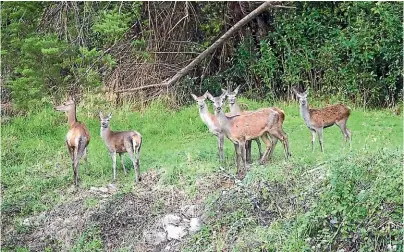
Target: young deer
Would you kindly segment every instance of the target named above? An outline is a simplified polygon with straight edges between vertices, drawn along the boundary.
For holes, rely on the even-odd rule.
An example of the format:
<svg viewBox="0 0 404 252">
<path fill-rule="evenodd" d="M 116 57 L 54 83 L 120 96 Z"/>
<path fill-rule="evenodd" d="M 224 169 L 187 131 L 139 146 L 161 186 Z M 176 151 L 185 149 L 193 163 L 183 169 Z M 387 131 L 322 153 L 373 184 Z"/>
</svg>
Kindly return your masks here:
<svg viewBox="0 0 404 252">
<path fill-rule="evenodd" d="M 87 155 L 87 147 L 90 141 L 90 135 L 85 125 L 77 120 L 76 113 L 76 107 L 75 102 L 72 98 L 67 101 L 59 106 L 55 106 L 55 110 L 60 111 L 67 112 L 68 117 L 69 129 L 68 133 L 67 133 L 65 142 L 71 158 L 72 162 L 72 166 L 74 174 L 74 182 L 76 186 L 78 185 L 79 175 L 79 161 L 83 155 L 86 163 L 86 173 L 88 168 Z"/>
<path fill-rule="evenodd" d="M 237 96 L 239 89 L 240 86 L 236 86 L 238 87 L 233 91 L 234 92 L 223 89 L 222 88 L 222 92 L 227 94 L 227 98 L 229 103 L 230 110 L 230 114 L 233 116 L 235 115 L 239 115 L 243 113 L 248 113 L 251 111 L 243 111 L 241 110 L 237 101 Z M 284 111 L 276 107 L 271 107 L 271 108 L 279 113 L 280 119 L 280 126 L 282 129 L 283 122 L 285 118 L 285 116 Z M 250 143 L 246 143 L 247 156 L 247 160 L 251 160 L 251 141 Z M 255 139 L 257 143 L 260 157 L 262 156 L 261 147 L 261 145 L 259 139 Z M 271 150 L 270 156 L 271 155 L 274 149 L 273 147 Z"/>
<path fill-rule="evenodd" d="M 113 178 L 116 182 L 116 153 L 120 155 L 121 164 L 126 175 L 127 173 L 122 155 L 126 152 L 128 153 L 133 163 L 134 168 L 136 175 L 136 180 L 138 183 L 141 179 L 140 173 L 139 158 L 142 141 L 142 135 L 136 131 L 112 131 L 110 128 L 110 120 L 112 116 L 111 112 L 107 117 L 103 117 L 102 113 L 103 112 L 99 111 L 99 115 L 101 124 L 100 134 L 110 153 L 111 158 L 113 163 Z"/>
<path fill-rule="evenodd" d="M 202 96 L 198 97 L 196 95 L 192 94 L 191 95 L 193 98 L 198 104 L 200 116 L 202 120 L 208 128 L 210 132 L 218 138 L 218 145 L 219 159 L 222 161 L 224 158 L 223 150 L 224 138 L 224 134 L 220 128 L 219 122 L 218 121 L 215 115 L 212 115 L 209 111 L 207 105 L 205 101 L 207 97 L 208 92 L 204 92 L 206 93 Z"/>
<path fill-rule="evenodd" d="M 312 150 L 314 153 L 314 145 L 316 134 L 317 134 L 319 138 L 319 142 L 322 153 L 323 151 L 323 129 L 329 127 L 333 126 L 335 124 L 340 128 L 342 133 L 344 136 L 344 148 L 349 137 L 350 147 L 351 149 L 351 134 L 346 125 L 346 124 L 351 112 L 349 107 L 343 104 L 339 104 L 328 106 L 324 108 L 318 109 L 311 109 L 309 108 L 307 99 L 308 93 L 307 89 L 304 93 L 300 93 L 293 87 L 293 91 L 299 99 L 300 107 L 300 113 L 304 120 L 307 126 L 310 130 L 312 134 Z"/>
<path fill-rule="evenodd" d="M 243 176 L 241 169 L 240 158 L 243 163 L 243 170 L 245 170 L 247 165 L 246 158 L 246 148 L 245 150 L 246 141 L 258 138 L 259 136 L 263 140 L 266 146 L 266 149 L 259 162 L 264 163 L 274 146 L 268 136 L 268 134 L 273 138 L 279 139 L 284 143 L 285 153 L 285 157 L 287 158 L 289 154 L 287 140 L 287 136 L 279 126 L 279 122 L 280 118 L 279 113 L 271 108 L 267 108 L 235 116 L 227 117 L 224 113 L 222 108 L 227 93 L 223 93 L 220 97 L 214 97 L 208 93 L 207 97 L 213 102 L 216 116 L 217 116 L 220 127 L 229 140 L 231 140 L 234 144 L 236 153 L 237 171 L 239 177 Z"/>
</svg>

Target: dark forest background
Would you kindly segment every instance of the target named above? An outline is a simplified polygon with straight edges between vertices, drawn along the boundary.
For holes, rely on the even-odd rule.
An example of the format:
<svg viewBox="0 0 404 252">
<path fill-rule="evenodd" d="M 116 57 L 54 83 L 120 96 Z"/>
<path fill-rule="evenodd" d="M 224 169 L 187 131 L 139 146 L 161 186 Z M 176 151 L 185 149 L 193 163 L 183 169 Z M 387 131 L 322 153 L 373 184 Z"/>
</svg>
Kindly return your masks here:
<svg viewBox="0 0 404 252">
<path fill-rule="evenodd" d="M 403 79 L 402 2 L 279 2 L 238 31 L 234 36 L 196 67 L 191 73 L 169 88 L 154 88 L 133 92 L 114 93 L 120 90 L 160 83 L 178 72 L 238 21 L 262 3 L 260 2 L 1 2 L 1 45 L 2 99 L 3 109 L 12 105 L 14 109 L 25 111 L 64 99 L 68 94 L 78 96 L 84 92 L 106 92 L 109 98 L 118 103 L 125 100 L 146 102 L 166 95 L 179 105 L 189 101 L 189 92 L 201 93 L 209 89 L 212 93 L 219 92 L 221 87 L 234 87 L 239 85 L 248 98 L 275 100 L 291 99 L 291 86 L 298 86 L 302 89 L 310 88 L 312 95 L 326 99 L 350 102 L 365 107 L 394 107 L 400 101 Z"/>
</svg>

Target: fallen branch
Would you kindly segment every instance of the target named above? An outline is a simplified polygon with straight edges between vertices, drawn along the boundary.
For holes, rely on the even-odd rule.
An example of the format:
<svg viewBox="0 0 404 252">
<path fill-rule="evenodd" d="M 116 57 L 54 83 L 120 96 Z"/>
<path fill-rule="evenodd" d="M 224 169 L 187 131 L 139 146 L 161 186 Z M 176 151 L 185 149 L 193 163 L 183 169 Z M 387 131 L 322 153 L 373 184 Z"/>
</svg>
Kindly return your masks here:
<svg viewBox="0 0 404 252">
<path fill-rule="evenodd" d="M 265 11 L 271 6 L 273 6 L 275 2 L 268 1 L 262 4 L 238 22 L 217 40 L 209 47 L 195 58 L 192 62 L 182 69 L 170 79 L 163 81 L 162 83 L 137 87 L 128 89 L 114 91 L 117 93 L 132 92 L 134 91 L 151 88 L 160 87 L 168 87 L 190 72 L 196 65 L 202 61 L 205 57 L 213 52 L 229 38 L 238 30 L 258 15 Z"/>
</svg>

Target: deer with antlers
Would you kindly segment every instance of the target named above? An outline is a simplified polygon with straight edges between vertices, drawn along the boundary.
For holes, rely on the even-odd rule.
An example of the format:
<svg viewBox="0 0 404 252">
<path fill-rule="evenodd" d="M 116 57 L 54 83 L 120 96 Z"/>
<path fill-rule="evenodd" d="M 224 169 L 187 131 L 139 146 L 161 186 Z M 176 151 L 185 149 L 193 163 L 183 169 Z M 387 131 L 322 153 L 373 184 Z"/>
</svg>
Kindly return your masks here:
<svg viewBox="0 0 404 252">
<path fill-rule="evenodd" d="M 226 97 L 226 91 L 220 97 L 214 97 L 208 93 L 207 96 L 213 103 L 215 110 L 215 114 L 217 117 L 221 129 L 228 139 L 234 143 L 236 153 L 237 173 L 240 178 L 243 176 L 242 168 L 245 172 L 247 166 L 246 157 L 246 141 L 261 137 L 266 146 L 265 151 L 261 158 L 260 163 L 263 164 L 266 160 L 271 151 L 274 146 L 269 137 L 281 140 L 284 146 L 285 156 L 286 160 L 289 155 L 288 144 L 288 140 L 286 135 L 280 125 L 280 114 L 271 108 L 266 108 L 251 112 L 229 117 L 225 115 L 222 108 Z M 242 161 L 242 167 L 241 165 L 240 161 Z"/>
<path fill-rule="evenodd" d="M 110 128 L 110 120 L 112 116 L 112 113 L 105 117 L 103 116 L 101 111 L 99 111 L 99 115 L 101 124 L 100 134 L 110 153 L 111 158 L 113 163 L 113 180 L 116 181 L 116 154 L 118 153 L 120 157 L 122 167 L 126 175 L 127 173 L 122 154 L 127 152 L 131 159 L 132 160 L 136 176 L 136 181 L 138 182 L 141 180 L 140 171 L 139 159 L 142 142 L 142 137 L 140 133 L 134 130 L 130 131 L 112 131 Z"/>
<path fill-rule="evenodd" d="M 88 168 L 87 153 L 87 147 L 90 141 L 90 135 L 88 130 L 85 125 L 77 120 L 76 113 L 76 105 L 74 99 L 70 99 L 61 105 L 55 107 L 55 110 L 60 111 L 67 112 L 69 128 L 69 130 L 66 136 L 65 142 L 71 158 L 74 175 L 74 182 L 77 187 L 79 179 L 79 161 L 83 155 L 86 163 L 86 172 Z"/>
<path fill-rule="evenodd" d="M 342 104 L 331 105 L 324 108 L 315 109 L 309 108 L 307 98 L 308 94 L 308 90 L 302 93 L 298 92 L 295 88 L 291 88 L 296 95 L 299 101 L 300 107 L 300 113 L 303 118 L 306 125 L 310 130 L 312 134 L 312 150 L 314 153 L 314 144 L 316 135 L 318 135 L 320 147 L 321 151 L 324 152 L 323 147 L 323 129 L 331 126 L 336 125 L 340 128 L 342 133 L 344 136 L 344 148 L 348 139 L 350 143 L 350 149 L 352 146 L 351 133 L 346 125 L 351 112 L 350 108 L 346 105 Z"/>
</svg>

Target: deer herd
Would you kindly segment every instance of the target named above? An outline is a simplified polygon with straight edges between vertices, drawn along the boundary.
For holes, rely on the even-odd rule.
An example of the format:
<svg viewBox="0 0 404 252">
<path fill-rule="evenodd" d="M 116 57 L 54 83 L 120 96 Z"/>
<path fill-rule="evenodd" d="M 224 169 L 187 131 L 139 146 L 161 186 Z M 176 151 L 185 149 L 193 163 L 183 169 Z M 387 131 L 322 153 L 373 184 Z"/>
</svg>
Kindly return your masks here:
<svg viewBox="0 0 404 252">
<path fill-rule="evenodd" d="M 254 139 L 257 144 L 259 154 L 260 164 L 264 164 L 272 154 L 278 140 L 282 143 L 286 161 L 291 155 L 289 148 L 288 136 L 283 129 L 283 123 L 285 119 L 285 113 L 280 108 L 274 107 L 263 108 L 253 111 L 242 111 L 237 101 L 238 87 L 233 91 L 223 90 L 220 96 L 214 97 L 207 91 L 201 96 L 191 95 L 198 105 L 200 117 L 211 133 L 218 138 L 218 152 L 220 161 L 224 160 L 223 146 L 225 137 L 234 144 L 236 157 L 237 172 L 238 178 L 244 178 L 248 165 L 252 162 L 251 151 L 251 143 Z M 301 93 L 294 88 L 292 89 L 299 101 L 300 107 L 300 113 L 306 125 L 312 134 L 312 149 L 314 153 L 314 143 L 317 134 L 321 150 L 323 153 L 323 129 L 335 124 L 340 128 L 344 138 L 344 148 L 348 139 L 351 147 L 351 134 L 346 125 L 348 119 L 350 115 L 350 108 L 342 104 L 331 105 L 323 108 L 315 109 L 309 108 L 307 99 L 308 91 Z M 141 181 L 139 159 L 142 142 L 142 135 L 136 131 L 112 131 L 110 127 L 111 113 L 105 117 L 99 110 L 100 125 L 100 134 L 110 154 L 113 165 L 113 179 L 116 180 L 116 154 L 119 154 L 122 167 L 127 174 L 122 155 L 127 152 L 133 164 L 136 176 L 136 182 Z M 65 140 L 71 158 L 74 175 L 74 184 L 78 186 L 79 176 L 79 161 L 83 157 L 86 163 L 86 172 L 88 168 L 87 155 L 87 148 L 90 141 L 90 134 L 85 125 L 77 120 L 76 113 L 76 105 L 74 99 L 70 99 L 66 102 L 54 108 L 58 111 L 67 112 L 68 122 L 70 127 Z M 206 98 L 213 102 L 214 114 L 210 113 L 207 105 Z M 230 108 L 229 114 L 224 112 L 226 97 Z M 264 142 L 265 148 L 262 154 L 260 139 Z"/>
</svg>

